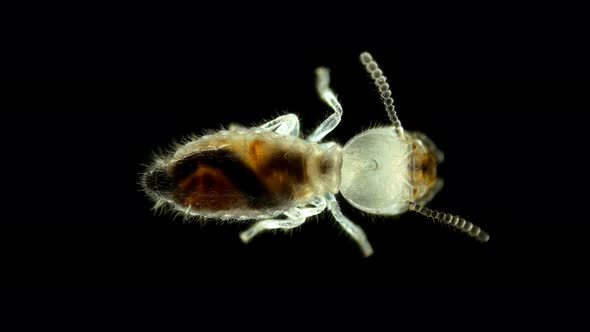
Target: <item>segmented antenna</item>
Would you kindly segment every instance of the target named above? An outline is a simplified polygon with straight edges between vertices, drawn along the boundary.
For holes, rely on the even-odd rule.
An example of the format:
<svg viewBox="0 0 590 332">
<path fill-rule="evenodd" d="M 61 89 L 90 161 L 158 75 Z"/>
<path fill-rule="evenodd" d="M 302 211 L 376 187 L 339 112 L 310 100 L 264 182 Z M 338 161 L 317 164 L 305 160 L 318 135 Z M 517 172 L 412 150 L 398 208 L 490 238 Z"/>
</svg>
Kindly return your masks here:
<svg viewBox="0 0 590 332">
<path fill-rule="evenodd" d="M 433 210 L 415 203 L 408 201 L 406 204 L 409 210 L 414 211 L 426 217 L 451 226 L 465 233 L 481 242 L 486 242 L 489 240 L 490 236 L 478 226 L 458 216 L 453 215 Z"/>
<path fill-rule="evenodd" d="M 404 131 L 400 121 L 397 116 L 391 95 L 392 95 L 386 76 L 384 76 L 382 71 L 369 52 L 363 52 L 360 56 L 361 63 L 365 66 L 366 71 L 370 74 L 379 92 L 387 113 L 391 121 L 398 136 L 401 140 L 405 140 Z"/>
</svg>

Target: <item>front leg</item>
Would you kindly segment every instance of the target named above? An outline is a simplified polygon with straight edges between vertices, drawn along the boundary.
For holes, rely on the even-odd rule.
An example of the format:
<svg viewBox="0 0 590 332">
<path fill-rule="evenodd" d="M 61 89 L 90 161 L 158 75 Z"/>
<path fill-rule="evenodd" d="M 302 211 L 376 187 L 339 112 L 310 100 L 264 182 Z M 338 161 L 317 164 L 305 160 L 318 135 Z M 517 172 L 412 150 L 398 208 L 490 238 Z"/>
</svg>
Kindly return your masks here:
<svg viewBox="0 0 590 332">
<path fill-rule="evenodd" d="M 340 209 L 339 205 L 334 195 L 328 192 L 325 197 L 326 197 L 327 205 L 328 209 L 332 212 L 333 216 L 340 225 L 357 243 L 360 247 L 365 257 L 371 256 L 373 254 L 373 250 L 371 245 L 368 240 L 364 232 L 361 228 L 346 217 L 342 213 Z"/>
<path fill-rule="evenodd" d="M 307 139 L 313 142 L 318 142 L 335 128 L 340 122 L 343 111 L 341 106 L 329 85 L 330 81 L 329 71 L 325 68 L 321 67 L 316 70 L 316 75 L 317 79 L 316 84 L 316 88 L 320 98 L 330 106 L 334 112 L 322 123 L 316 129 Z"/>
</svg>

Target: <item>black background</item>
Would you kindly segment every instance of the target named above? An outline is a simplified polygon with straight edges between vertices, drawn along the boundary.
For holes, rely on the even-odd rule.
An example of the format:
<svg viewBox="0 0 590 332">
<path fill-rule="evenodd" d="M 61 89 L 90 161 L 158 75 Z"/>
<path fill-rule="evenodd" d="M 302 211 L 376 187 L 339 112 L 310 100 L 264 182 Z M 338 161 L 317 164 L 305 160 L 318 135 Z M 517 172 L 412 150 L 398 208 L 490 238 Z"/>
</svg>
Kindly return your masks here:
<svg viewBox="0 0 590 332">
<path fill-rule="evenodd" d="M 58 286 L 73 287 L 262 287 L 267 286 L 404 287 L 409 286 L 483 288 L 540 286 L 544 287 L 587 286 L 588 224 L 584 211 L 586 167 L 585 113 L 588 109 L 588 69 L 575 45 L 562 40 L 549 46 L 543 43 L 521 44 L 519 37 L 506 42 L 487 37 L 433 40 L 413 39 L 405 43 L 363 43 L 342 38 L 335 42 L 306 42 L 310 37 L 256 38 L 246 33 L 230 40 L 197 34 L 192 44 L 181 37 L 129 40 L 125 36 L 97 45 L 75 37 L 76 47 L 63 48 L 61 41 L 43 44 L 16 55 L 7 72 L 9 78 L 42 80 L 3 82 L 4 198 L 0 247 L 4 287 Z M 369 49 L 389 78 L 399 116 L 406 129 L 424 131 L 446 154 L 446 162 L 438 168 L 447 185 L 429 206 L 463 216 L 490 232 L 491 240 L 485 245 L 409 212 L 397 219 L 365 216 L 340 200 L 345 214 L 364 228 L 376 252 L 372 258 L 364 259 L 355 244 L 344 235 L 327 212 L 291 233 L 264 234 L 245 246 L 237 236 L 246 225 L 212 222 L 184 224 L 168 215 L 153 216 L 150 203 L 137 184 L 143 165 L 150 162 L 152 153 L 189 134 L 234 123 L 255 125 L 287 112 L 299 114 L 304 135 L 312 131 L 331 111 L 316 97 L 313 72 L 319 64 L 332 69 L 332 85 L 344 108 L 343 121 L 328 138 L 343 144 L 351 137 L 372 125 L 388 123 L 373 85 L 358 60 L 359 53 Z"/>
</svg>

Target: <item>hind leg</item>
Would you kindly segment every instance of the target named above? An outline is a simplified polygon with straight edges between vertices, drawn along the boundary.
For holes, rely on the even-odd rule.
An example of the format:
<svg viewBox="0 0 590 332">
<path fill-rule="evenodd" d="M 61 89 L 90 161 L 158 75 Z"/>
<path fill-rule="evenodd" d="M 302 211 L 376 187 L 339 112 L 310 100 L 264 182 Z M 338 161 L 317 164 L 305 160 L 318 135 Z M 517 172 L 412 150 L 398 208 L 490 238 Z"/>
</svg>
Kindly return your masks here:
<svg viewBox="0 0 590 332">
<path fill-rule="evenodd" d="M 292 136 L 299 136 L 300 130 L 300 126 L 298 117 L 294 114 L 290 113 L 279 117 L 258 127 L 260 128 L 276 132 L 283 135 Z"/>
<path fill-rule="evenodd" d="M 240 233 L 240 237 L 243 242 L 246 243 L 250 242 L 252 238 L 266 230 L 279 229 L 283 229 L 285 230 L 295 228 L 299 226 L 305 222 L 306 218 L 321 213 L 326 207 L 326 200 L 322 197 L 318 196 L 313 198 L 310 202 L 302 206 L 295 207 L 285 212 L 286 219 L 265 219 L 257 222 L 246 230 Z"/>
<path fill-rule="evenodd" d="M 293 219 L 269 219 L 261 220 L 257 222 L 246 230 L 239 234 L 241 240 L 245 243 L 250 242 L 254 237 L 262 232 L 267 230 L 278 229 L 290 229 L 295 228 L 299 226 L 305 222 L 306 218 L 304 217 Z"/>
</svg>

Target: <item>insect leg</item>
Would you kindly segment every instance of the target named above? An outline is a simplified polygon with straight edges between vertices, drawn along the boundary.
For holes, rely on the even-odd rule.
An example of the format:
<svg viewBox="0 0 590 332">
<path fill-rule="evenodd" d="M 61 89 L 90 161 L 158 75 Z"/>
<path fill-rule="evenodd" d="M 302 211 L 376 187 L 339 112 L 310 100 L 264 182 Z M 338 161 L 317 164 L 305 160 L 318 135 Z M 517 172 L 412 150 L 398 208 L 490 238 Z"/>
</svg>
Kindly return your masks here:
<svg viewBox="0 0 590 332">
<path fill-rule="evenodd" d="M 277 229 L 291 229 L 299 226 L 305 222 L 306 218 L 321 213 L 326 207 L 326 200 L 320 196 L 316 196 L 309 203 L 303 206 L 295 207 L 285 212 L 286 219 L 267 219 L 259 221 L 246 230 L 240 233 L 240 237 L 243 242 L 247 243 L 255 236 L 264 230 Z"/>
<path fill-rule="evenodd" d="M 298 117 L 294 114 L 290 113 L 279 117 L 258 127 L 260 128 L 276 132 L 283 135 L 292 136 L 299 136 L 300 126 Z"/>
<path fill-rule="evenodd" d="M 327 208 L 331 211 L 333 215 L 336 220 L 340 225 L 357 243 L 360 247 L 365 257 L 371 256 L 373 254 L 373 250 L 364 232 L 361 228 L 346 217 L 342 213 L 339 205 L 335 197 L 332 193 L 327 193 L 325 197 L 327 201 Z"/>
<path fill-rule="evenodd" d="M 331 89 L 329 85 L 330 81 L 329 70 L 326 68 L 321 67 L 316 70 L 316 88 L 320 98 L 330 106 L 334 112 L 316 128 L 314 132 L 307 138 L 309 141 L 318 142 L 335 128 L 340 122 L 343 111 L 342 107 Z"/>
<path fill-rule="evenodd" d="M 325 198 L 318 196 L 313 198 L 310 202 L 300 206 L 295 207 L 289 210 L 284 213 L 288 218 L 295 219 L 303 217 L 308 217 L 320 214 L 322 212 L 325 210 L 327 204 Z"/>
<path fill-rule="evenodd" d="M 244 231 L 239 234 L 241 240 L 245 243 L 247 243 L 251 241 L 253 237 L 266 230 L 277 229 L 289 229 L 297 227 L 304 223 L 306 219 L 305 217 L 301 217 L 296 219 L 269 219 L 261 220 L 257 222 L 253 225 Z"/>
</svg>

